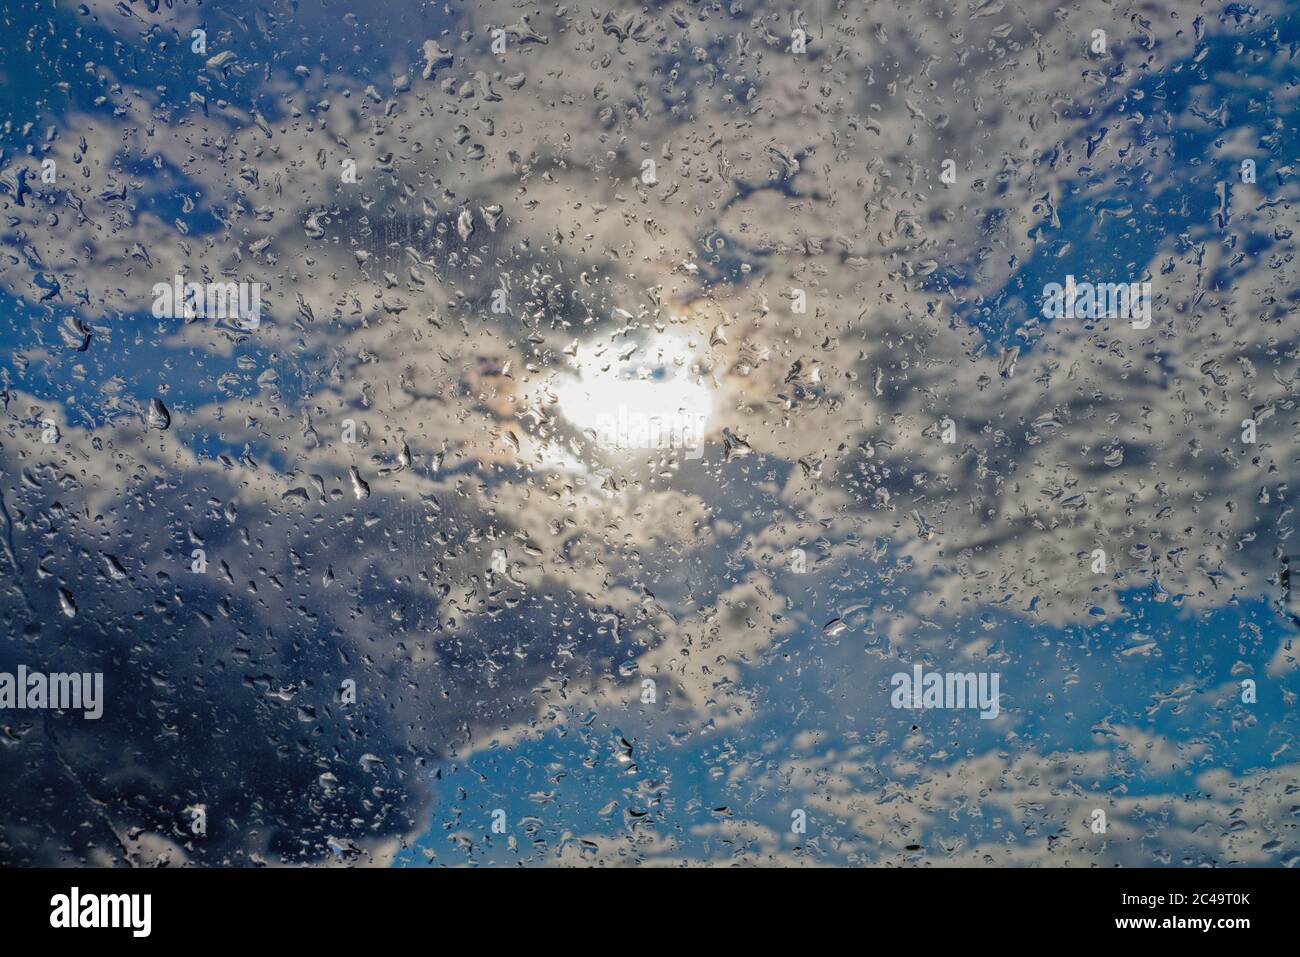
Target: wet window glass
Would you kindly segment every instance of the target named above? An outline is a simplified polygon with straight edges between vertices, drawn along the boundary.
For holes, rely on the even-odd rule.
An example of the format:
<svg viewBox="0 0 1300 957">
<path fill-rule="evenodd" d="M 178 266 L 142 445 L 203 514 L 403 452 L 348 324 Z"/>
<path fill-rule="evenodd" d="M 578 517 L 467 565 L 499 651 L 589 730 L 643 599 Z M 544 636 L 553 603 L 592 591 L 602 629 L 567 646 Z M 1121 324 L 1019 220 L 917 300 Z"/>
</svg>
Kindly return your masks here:
<svg viewBox="0 0 1300 957">
<path fill-rule="evenodd" d="M 1279 3 L 789 3 L 221 2 L 62 0 L 0 6 L 0 859 L 5 865 L 643 865 L 1292 866 L 1298 864 L 1296 725 L 1300 553 L 1291 498 L 1297 474 L 1297 34 L 1295 8 Z"/>
</svg>

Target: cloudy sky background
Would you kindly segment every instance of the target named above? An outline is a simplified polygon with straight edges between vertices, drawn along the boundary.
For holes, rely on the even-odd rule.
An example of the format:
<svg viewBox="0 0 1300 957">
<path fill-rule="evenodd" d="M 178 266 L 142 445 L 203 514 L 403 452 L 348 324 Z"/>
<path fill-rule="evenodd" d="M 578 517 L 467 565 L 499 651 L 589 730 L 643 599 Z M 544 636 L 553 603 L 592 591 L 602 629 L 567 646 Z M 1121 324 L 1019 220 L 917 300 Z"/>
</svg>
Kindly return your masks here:
<svg viewBox="0 0 1300 957">
<path fill-rule="evenodd" d="M 5 7 L 0 80 L 0 331 L 3 667 L 106 672 L 106 715 L 0 713 L 0 858 L 9 864 L 708 864 L 1285 865 L 1297 863 L 1296 653 L 1280 575 L 1290 544 L 1297 434 L 1297 26 L 1284 4 L 1088 3 L 1052 8 L 992 3 L 609 6 L 100 3 Z M 609 449 L 591 428 L 592 414 L 635 375 L 708 411 L 703 456 Z M 1002 713 L 892 710 L 888 676 L 911 667 L 1001 674 Z M 1153 283 L 1153 324 L 1041 317 L 1041 289 L 1065 278 Z M 153 317 L 153 284 L 186 279 L 262 283 L 261 326 Z M 188 809 L 202 806 L 209 832 L 188 834 Z M 1258 704 L 1241 703 L 1241 680 L 1258 682 Z M 193 548 L 206 550 L 207 573 L 188 571 Z M 1107 834 L 1090 832 L 1092 809 L 1107 811 Z"/>
</svg>

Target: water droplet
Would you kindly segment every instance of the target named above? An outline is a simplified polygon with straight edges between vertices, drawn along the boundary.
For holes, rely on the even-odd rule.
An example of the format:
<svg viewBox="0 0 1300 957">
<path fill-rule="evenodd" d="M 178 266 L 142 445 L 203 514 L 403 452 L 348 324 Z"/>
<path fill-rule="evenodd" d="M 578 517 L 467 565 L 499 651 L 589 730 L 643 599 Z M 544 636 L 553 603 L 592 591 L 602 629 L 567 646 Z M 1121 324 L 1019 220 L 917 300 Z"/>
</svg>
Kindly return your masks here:
<svg viewBox="0 0 1300 957">
<path fill-rule="evenodd" d="M 148 426 L 161 430 L 167 430 L 171 423 L 171 415 L 166 406 L 160 398 L 154 397 L 150 399 L 147 416 Z"/>
</svg>

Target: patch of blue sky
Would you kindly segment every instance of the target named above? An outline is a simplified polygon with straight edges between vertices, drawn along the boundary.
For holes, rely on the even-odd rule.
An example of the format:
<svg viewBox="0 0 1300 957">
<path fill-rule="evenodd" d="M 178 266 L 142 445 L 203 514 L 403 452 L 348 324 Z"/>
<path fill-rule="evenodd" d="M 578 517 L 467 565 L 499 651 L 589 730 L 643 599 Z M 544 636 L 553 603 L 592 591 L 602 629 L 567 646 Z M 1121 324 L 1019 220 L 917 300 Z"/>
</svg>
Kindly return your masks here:
<svg viewBox="0 0 1300 957">
<path fill-rule="evenodd" d="M 1246 677 L 1262 678 L 1296 626 L 1264 597 L 1233 599 L 1204 611 L 1153 600 L 1148 588 L 1125 591 L 1117 620 L 1057 629 L 1001 609 L 967 617 L 954 628 L 955 645 L 981 638 L 994 650 L 993 660 L 981 663 L 930 653 L 881 658 L 864 654 L 862 633 L 847 632 L 832 640 L 813 622 L 780 641 L 778 651 L 745 673 L 760 708 L 743 724 L 716 730 L 639 703 L 630 687 L 628 709 L 565 715 L 554 728 L 529 741 L 497 746 L 442 765 L 435 786 L 439 803 L 427 834 L 400 855 L 396 865 L 543 863 L 560 848 L 591 855 L 638 830 L 674 840 L 679 857 L 705 857 L 731 851 L 708 827 L 728 817 L 759 822 L 781 834 L 793 809 L 812 796 L 795 788 L 777 793 L 754 782 L 764 765 L 778 778 L 783 755 L 814 766 L 852 747 L 868 746 L 867 766 L 880 769 L 881 782 L 907 773 L 890 770 L 914 728 L 957 759 L 1007 749 L 1010 729 L 1038 755 L 1064 754 L 1068 764 L 1087 752 L 1110 751 L 1107 774 L 1077 782 L 1089 793 L 1158 798 L 1198 793 L 1197 775 L 1214 767 L 1241 776 L 1276 764 L 1279 745 L 1295 735 L 1292 701 L 1300 686 L 1295 668 L 1261 681 L 1258 704 L 1241 704 L 1239 683 Z M 1000 671 L 1005 720 L 984 721 L 975 710 L 895 710 L 890 704 L 889 675 L 923 662 L 928 671 Z M 852 842 L 860 838 L 846 824 L 819 816 L 808 832 Z M 966 817 L 933 828 L 975 840 L 986 824 Z M 501 808 L 519 849 L 508 849 L 505 835 L 491 834 L 492 812 Z M 1160 742 L 1150 754 L 1179 753 L 1168 767 L 1149 759 L 1145 741 Z M 810 615 L 832 611 L 817 606 L 815 589 L 799 593 Z M 921 777 L 943 772 L 944 762 L 925 761 L 916 768 Z M 753 764 L 751 775 L 722 773 L 740 760 Z M 561 819 L 542 811 L 548 805 L 566 809 Z M 836 860 L 830 841 L 821 852 Z M 1125 653 L 1152 641 L 1143 653 Z"/>
<path fill-rule="evenodd" d="M 1298 16 L 1294 12 L 1273 24 L 1228 25 L 1208 33 L 1191 57 L 1153 76 L 1140 75 L 1130 86 L 1117 86 L 1093 119 L 1081 128 L 1074 140 L 1039 161 L 1054 165 L 1069 153 L 1079 165 L 1064 194 L 1040 202 L 1041 219 L 1028 230 L 1037 245 L 1031 258 L 1017 263 L 1003 285 L 983 295 L 980 263 L 975 260 L 946 264 L 926 278 L 923 288 L 960 299 L 954 313 L 981 331 L 988 349 L 1014 346 L 1030 349 L 1048 320 L 1042 313 L 1043 287 L 1073 274 L 1078 282 L 1134 282 L 1155 279 L 1159 297 L 1159 276 L 1144 275 L 1146 268 L 1172 236 L 1181 255 L 1190 256 L 1193 243 L 1225 240 L 1232 229 L 1217 225 L 1218 183 L 1226 184 L 1230 205 L 1235 184 L 1240 182 L 1240 157 L 1223 149 L 1234 130 L 1256 131 L 1258 177 L 1276 177 L 1278 165 L 1295 155 L 1298 111 L 1297 98 L 1271 93 L 1240 72 L 1241 48 L 1271 58 L 1284 74 L 1291 59 L 1278 50 L 1274 30 L 1294 49 Z M 1119 124 L 1130 123 L 1138 111 L 1145 117 L 1126 156 L 1127 169 L 1093 167 L 1092 156 Z M 1232 268 L 1238 275 L 1278 243 L 1272 236 L 1241 236 L 1240 250 L 1246 257 Z M 1143 161 L 1154 151 L 1170 156 L 1175 175 L 1148 173 Z M 1235 278 L 1225 270 L 1207 279 L 1206 288 L 1226 288 Z M 1199 120 L 1197 124 L 1169 125 L 1189 117 Z"/>
</svg>

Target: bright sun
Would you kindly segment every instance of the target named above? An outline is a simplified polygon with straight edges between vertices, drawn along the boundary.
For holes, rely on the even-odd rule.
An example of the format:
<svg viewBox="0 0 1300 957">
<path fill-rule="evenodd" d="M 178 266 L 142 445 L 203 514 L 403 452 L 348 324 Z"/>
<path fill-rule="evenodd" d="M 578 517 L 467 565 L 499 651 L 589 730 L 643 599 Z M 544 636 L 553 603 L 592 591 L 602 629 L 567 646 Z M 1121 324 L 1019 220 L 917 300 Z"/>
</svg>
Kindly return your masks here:
<svg viewBox="0 0 1300 957">
<path fill-rule="evenodd" d="M 615 346 L 605 343 L 577 347 L 572 356 L 573 373 L 557 376 L 550 387 L 562 416 L 594 440 L 606 452 L 674 448 L 698 453 L 717 406 L 713 389 L 692 372 L 692 347 L 677 337 L 659 337 L 647 347 Z"/>
</svg>

